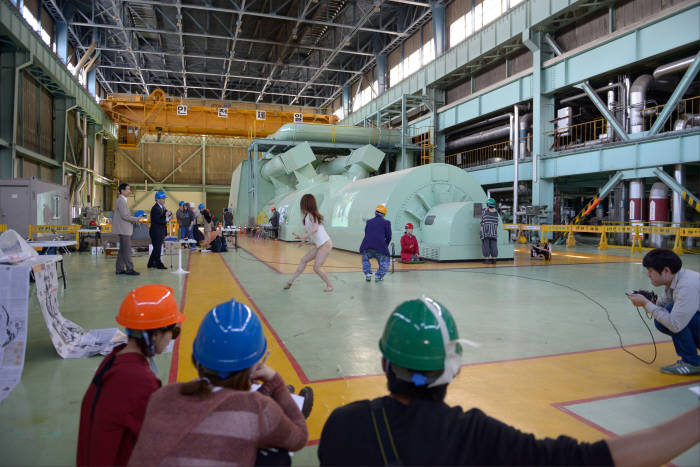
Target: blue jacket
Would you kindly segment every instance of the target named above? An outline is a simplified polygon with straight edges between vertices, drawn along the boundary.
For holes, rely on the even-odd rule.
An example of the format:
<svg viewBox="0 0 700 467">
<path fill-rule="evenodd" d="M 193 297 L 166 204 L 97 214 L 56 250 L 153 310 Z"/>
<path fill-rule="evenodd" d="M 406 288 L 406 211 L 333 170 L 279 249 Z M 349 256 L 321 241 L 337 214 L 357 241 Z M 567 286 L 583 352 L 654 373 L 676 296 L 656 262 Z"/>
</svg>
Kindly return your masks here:
<svg viewBox="0 0 700 467">
<path fill-rule="evenodd" d="M 360 247 L 360 253 L 371 249 L 386 255 L 389 255 L 388 245 L 391 241 L 392 236 L 391 229 L 391 223 L 380 215 L 376 215 L 374 218 L 367 221 L 365 229 L 365 236 Z"/>
</svg>

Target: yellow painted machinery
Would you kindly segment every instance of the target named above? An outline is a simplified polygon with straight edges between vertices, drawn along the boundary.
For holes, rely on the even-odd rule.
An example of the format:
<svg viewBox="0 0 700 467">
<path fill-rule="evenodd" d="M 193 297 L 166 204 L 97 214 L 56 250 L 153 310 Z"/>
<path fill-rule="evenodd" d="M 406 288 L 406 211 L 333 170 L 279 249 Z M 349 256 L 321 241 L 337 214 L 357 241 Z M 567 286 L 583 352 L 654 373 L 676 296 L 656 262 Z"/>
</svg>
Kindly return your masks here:
<svg viewBox="0 0 700 467">
<path fill-rule="evenodd" d="M 338 118 L 333 115 L 319 114 L 308 108 L 267 105 L 257 105 L 249 103 L 236 102 L 208 101 L 167 97 L 164 91 L 156 89 L 147 97 L 132 95 L 111 95 L 99 104 L 118 126 L 119 131 L 118 144 L 122 149 L 133 149 L 137 147 L 143 134 L 211 135 L 216 136 L 254 138 L 266 137 L 274 133 L 284 124 L 299 121 L 313 123 L 335 124 Z"/>
</svg>

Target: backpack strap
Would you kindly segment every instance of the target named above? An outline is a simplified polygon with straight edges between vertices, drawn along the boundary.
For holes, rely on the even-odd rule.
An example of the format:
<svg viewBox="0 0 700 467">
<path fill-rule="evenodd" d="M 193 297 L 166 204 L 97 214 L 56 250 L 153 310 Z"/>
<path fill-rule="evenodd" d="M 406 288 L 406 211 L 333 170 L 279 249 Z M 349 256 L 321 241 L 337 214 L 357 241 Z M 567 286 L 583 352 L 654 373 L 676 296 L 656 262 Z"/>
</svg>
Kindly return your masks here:
<svg viewBox="0 0 700 467">
<path fill-rule="evenodd" d="M 398 453 L 392 436 L 382 398 L 377 398 L 369 402 L 371 416 L 374 429 L 377 439 L 381 455 L 385 465 L 390 466 L 399 466 L 403 465 Z"/>
</svg>

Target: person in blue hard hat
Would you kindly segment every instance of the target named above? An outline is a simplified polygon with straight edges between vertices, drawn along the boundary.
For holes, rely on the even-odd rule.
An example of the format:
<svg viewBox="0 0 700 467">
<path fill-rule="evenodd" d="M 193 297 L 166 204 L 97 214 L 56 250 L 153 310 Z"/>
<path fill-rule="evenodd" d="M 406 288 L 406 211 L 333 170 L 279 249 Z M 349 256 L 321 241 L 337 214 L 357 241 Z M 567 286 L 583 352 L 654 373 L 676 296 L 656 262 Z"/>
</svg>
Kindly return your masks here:
<svg viewBox="0 0 700 467">
<path fill-rule="evenodd" d="M 260 320 L 252 310 L 244 304 L 232 300 L 215 306 L 203 319 L 193 344 L 192 360 L 200 377 L 194 381 L 167 386 L 155 392 L 150 399 L 138 441 L 132 453 L 129 464 L 135 466 L 164 465 L 258 465 L 262 463 L 260 449 L 271 448 L 293 452 L 304 447 L 309 436 L 304 416 L 292 398 L 281 376 L 265 363 L 269 350 Z M 268 465 L 275 462 L 275 457 L 280 456 L 283 463 L 291 464 L 287 452 L 266 452 Z M 263 382 L 257 391 L 250 391 L 253 380 Z"/>
<path fill-rule="evenodd" d="M 150 223 L 149 233 L 153 249 L 148 261 L 147 268 L 167 269 L 162 262 L 161 257 L 161 251 L 164 239 L 167 235 L 167 223 L 172 215 L 172 213 L 166 209 L 165 204 L 167 197 L 163 190 L 158 190 L 155 195 L 155 203 L 150 212 Z"/>
</svg>

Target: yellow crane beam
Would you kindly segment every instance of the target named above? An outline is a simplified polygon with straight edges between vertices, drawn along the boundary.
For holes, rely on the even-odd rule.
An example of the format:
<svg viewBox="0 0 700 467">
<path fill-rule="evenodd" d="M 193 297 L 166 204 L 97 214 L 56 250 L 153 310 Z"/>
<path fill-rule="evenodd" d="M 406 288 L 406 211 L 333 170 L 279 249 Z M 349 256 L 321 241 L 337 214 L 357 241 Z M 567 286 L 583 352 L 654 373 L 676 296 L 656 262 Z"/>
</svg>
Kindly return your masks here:
<svg viewBox="0 0 700 467">
<path fill-rule="evenodd" d="M 123 149 L 136 149 L 143 134 L 209 135 L 227 137 L 264 138 L 278 130 L 283 124 L 295 122 L 295 116 L 305 123 L 336 124 L 338 119 L 333 115 L 315 113 L 307 108 L 291 108 L 280 111 L 280 106 L 271 105 L 267 106 L 244 103 L 225 103 L 213 101 L 207 105 L 191 105 L 189 101 L 167 97 L 162 90 L 156 89 L 147 97 L 128 95 L 110 95 L 99 104 L 118 126 L 119 130 L 118 146 Z M 264 110 L 264 116 L 259 113 Z"/>
</svg>

